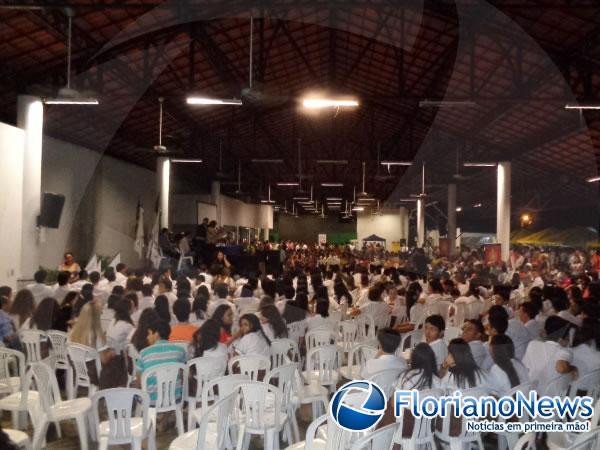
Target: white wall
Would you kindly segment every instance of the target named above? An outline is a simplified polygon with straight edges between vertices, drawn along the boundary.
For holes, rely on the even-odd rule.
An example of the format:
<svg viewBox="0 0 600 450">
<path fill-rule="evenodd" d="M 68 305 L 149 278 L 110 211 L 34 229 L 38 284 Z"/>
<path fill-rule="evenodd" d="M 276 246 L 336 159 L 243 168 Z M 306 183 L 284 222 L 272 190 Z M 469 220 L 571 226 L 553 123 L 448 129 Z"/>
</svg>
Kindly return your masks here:
<svg viewBox="0 0 600 450">
<path fill-rule="evenodd" d="M 373 215 L 369 213 L 359 213 L 357 219 L 357 238 L 360 244 L 363 239 L 373 234 L 386 239 L 386 249 L 391 250 L 393 241 L 399 242 L 403 237 L 402 232 L 403 222 L 399 210 L 382 210 L 382 215 Z"/>
<path fill-rule="evenodd" d="M 6 284 L 16 290 L 21 262 L 22 211 L 21 207 L 22 199 L 24 133 L 21 129 L 0 123 L 0 284 Z"/>
</svg>

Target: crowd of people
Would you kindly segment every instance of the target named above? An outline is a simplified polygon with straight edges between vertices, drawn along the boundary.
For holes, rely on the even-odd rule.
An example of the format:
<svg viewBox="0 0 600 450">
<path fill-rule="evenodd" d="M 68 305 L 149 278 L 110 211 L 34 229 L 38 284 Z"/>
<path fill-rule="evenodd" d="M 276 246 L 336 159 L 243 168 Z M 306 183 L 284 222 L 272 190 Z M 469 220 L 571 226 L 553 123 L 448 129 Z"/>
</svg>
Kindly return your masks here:
<svg viewBox="0 0 600 450">
<path fill-rule="evenodd" d="M 184 362 L 194 357 L 213 356 L 227 360 L 235 355 L 271 355 L 270 343 L 284 337 L 296 339 L 302 352 L 306 332 L 325 327 L 335 328 L 338 321 L 369 315 L 377 328 L 378 353 L 361 368 L 361 376 L 370 377 L 382 370 L 394 368 L 401 372 L 397 386 L 408 389 L 465 389 L 482 385 L 499 396 L 528 380 L 536 380 L 542 393 L 554 378 L 566 373 L 574 379 L 600 368 L 600 256 L 594 252 L 513 248 L 509 263 L 486 264 L 481 251 L 464 249 L 451 258 L 417 249 L 405 254 L 393 254 L 378 246 L 366 247 L 309 245 L 287 242 L 272 246 L 282 252 L 283 272 L 277 277 L 263 272 L 241 277 L 223 254 L 218 252 L 209 268 L 203 264 L 175 273 L 169 269 L 131 269 L 122 263 L 101 273 L 81 270 L 70 253 L 66 254 L 55 285 L 47 285 L 45 270 L 36 271 L 34 283 L 14 293 L 8 286 L 0 287 L 0 340 L 9 348 L 21 349 L 19 332 L 28 329 L 67 331 L 70 341 L 97 349 L 109 376 L 97 379 L 101 388 L 126 385 L 128 351 L 134 351 L 138 380 L 149 367 L 167 362 Z M 399 348 L 403 335 L 420 330 L 408 353 Z M 443 339 L 451 324 L 461 328 L 452 339 Z M 172 342 L 187 343 L 187 351 Z"/>
</svg>

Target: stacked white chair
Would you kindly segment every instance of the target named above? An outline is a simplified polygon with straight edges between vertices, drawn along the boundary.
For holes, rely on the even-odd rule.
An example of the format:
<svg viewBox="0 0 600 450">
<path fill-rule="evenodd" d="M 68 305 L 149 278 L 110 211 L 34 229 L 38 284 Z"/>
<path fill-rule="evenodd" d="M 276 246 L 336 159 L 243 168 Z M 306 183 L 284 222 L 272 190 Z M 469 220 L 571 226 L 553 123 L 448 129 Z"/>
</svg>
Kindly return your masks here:
<svg viewBox="0 0 600 450">
<path fill-rule="evenodd" d="M 37 449 L 42 447 L 50 421 L 57 423 L 66 420 L 75 420 L 77 425 L 82 450 L 88 450 L 88 436 L 86 423 L 92 406 L 91 398 L 79 398 L 71 400 L 62 401 L 57 381 L 52 368 L 43 362 L 32 363 L 25 385 L 28 391 L 31 385 L 31 381 L 35 381 L 39 400 L 38 408 L 34 408 L 34 414 L 38 416 L 34 421 L 34 431 L 33 448 Z M 61 429 L 58 425 L 57 430 Z"/>
<path fill-rule="evenodd" d="M 90 377 L 88 370 L 87 363 L 92 362 L 94 363 L 98 380 L 101 373 L 101 367 L 99 355 L 97 349 L 80 344 L 68 343 L 67 347 L 67 351 L 74 368 L 74 384 L 72 388 L 68 390 L 69 400 L 77 397 L 79 388 L 86 388 L 90 397 L 98 390 L 98 386 L 93 383 Z"/>
<path fill-rule="evenodd" d="M 329 392 L 333 392 L 339 379 L 338 366 L 339 358 L 337 346 L 333 345 L 328 345 L 315 348 L 307 352 L 306 361 L 306 370 L 303 374 L 304 379 L 310 384 L 314 382 L 327 388 Z"/>
<path fill-rule="evenodd" d="M 299 429 L 296 414 L 297 405 L 294 401 L 293 397 L 295 385 L 295 379 L 297 371 L 297 368 L 295 364 L 287 364 L 274 369 L 270 372 L 268 377 L 265 379 L 265 383 L 274 385 L 278 387 L 282 394 L 282 398 L 281 409 L 287 413 L 289 420 L 287 426 L 292 426 L 293 436 L 294 441 L 299 441 Z"/>
<path fill-rule="evenodd" d="M 92 397 L 94 420 L 99 443 L 99 450 L 105 450 L 110 445 L 119 445 L 130 444 L 133 450 L 142 450 L 142 441 L 147 439 L 149 450 L 156 450 L 155 430 L 149 416 L 149 398 L 147 393 L 138 389 L 128 388 L 117 388 L 98 391 Z M 100 405 L 102 401 L 108 420 L 100 421 Z"/>
<path fill-rule="evenodd" d="M 167 363 L 152 367 L 144 371 L 142 377 L 142 389 L 146 392 L 150 392 L 149 387 L 149 378 L 155 379 L 156 401 L 149 408 L 149 415 L 152 421 L 152 425 L 156 430 L 157 414 L 173 411 L 175 412 L 177 430 L 180 435 L 184 433 L 183 408 L 184 399 L 187 397 L 187 382 L 189 373 L 187 365 L 178 363 Z M 179 387 L 181 390 L 181 398 L 176 394 Z"/>
<path fill-rule="evenodd" d="M 169 450 L 214 450 L 233 449 L 230 433 L 231 423 L 234 418 L 235 404 L 238 397 L 238 392 L 236 391 L 223 396 L 213 404 L 206 409 L 199 422 L 199 427 L 184 434 L 177 437 L 169 446 Z"/>
<path fill-rule="evenodd" d="M 37 416 L 33 415 L 39 404 L 39 400 L 37 391 L 29 390 L 29 386 L 26 386 L 26 378 L 28 374 L 24 374 L 25 362 L 25 355 L 21 352 L 14 350 L 4 348 L 0 348 L 0 370 L 3 376 L 0 379 L 1 395 L 5 395 L 0 400 L 0 413 L 3 411 L 10 411 L 12 415 L 12 424 L 13 428 L 19 430 L 25 427 L 20 417 L 28 413 L 33 424 Z M 10 368 L 11 362 L 17 360 L 18 371 L 19 377 L 10 377 Z"/>
<path fill-rule="evenodd" d="M 187 361 L 189 373 L 192 373 L 192 367 L 195 373 L 196 387 L 195 392 L 188 392 L 186 400 L 188 407 L 188 418 L 187 427 L 188 431 L 192 430 L 195 421 L 193 411 L 198 409 L 200 404 L 202 409 L 208 407 L 208 404 L 202 403 L 202 395 L 205 384 L 211 380 L 224 375 L 227 367 L 225 359 L 216 357 L 200 357 Z M 212 397 L 207 400 L 212 400 Z"/>
<path fill-rule="evenodd" d="M 254 381 L 258 381 L 261 372 L 264 372 L 266 376 L 270 369 L 271 365 L 271 360 L 267 357 L 260 355 L 240 355 L 230 359 L 228 363 L 228 370 L 230 374 L 236 373 L 236 369 L 242 374 L 247 376 Z"/>
<path fill-rule="evenodd" d="M 252 381 L 248 381 L 240 384 L 240 394 L 242 398 L 242 415 L 240 418 L 240 425 L 237 448 L 242 450 L 249 449 L 250 435 L 261 435 L 264 439 L 264 448 L 276 450 L 279 448 L 279 434 L 285 429 L 289 419 L 286 412 L 282 412 L 281 406 L 282 402 L 282 392 L 276 387 L 262 382 Z M 288 438 L 291 442 L 291 432 Z"/>
</svg>

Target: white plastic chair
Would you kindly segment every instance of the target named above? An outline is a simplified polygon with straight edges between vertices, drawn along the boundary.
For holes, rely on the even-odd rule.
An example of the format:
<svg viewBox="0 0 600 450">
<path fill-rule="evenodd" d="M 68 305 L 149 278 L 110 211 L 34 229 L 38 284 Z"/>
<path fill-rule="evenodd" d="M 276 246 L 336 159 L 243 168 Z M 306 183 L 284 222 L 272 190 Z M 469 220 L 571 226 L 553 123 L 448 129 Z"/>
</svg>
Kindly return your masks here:
<svg viewBox="0 0 600 450">
<path fill-rule="evenodd" d="M 462 330 L 457 327 L 451 326 L 446 328 L 444 332 L 443 340 L 446 345 L 448 345 L 451 340 L 457 338 L 461 336 Z"/>
<path fill-rule="evenodd" d="M 339 368 L 340 375 L 349 380 L 361 378 L 361 370 L 365 365 L 367 360 L 375 356 L 377 352 L 377 348 L 364 343 L 358 343 L 352 347 L 348 353 L 347 364 Z"/>
<path fill-rule="evenodd" d="M 290 362 L 300 366 L 301 360 L 297 342 L 292 339 L 286 338 L 282 338 L 280 339 L 276 339 L 271 342 L 271 368 L 274 369 L 280 366 L 290 363 Z"/>
<path fill-rule="evenodd" d="M 188 432 L 177 437 L 169 446 L 169 450 L 219 450 L 227 448 L 231 448 L 230 425 L 233 418 L 235 402 L 238 397 L 237 391 L 224 396 L 206 409 L 199 422 L 199 428 Z"/>
<path fill-rule="evenodd" d="M 517 442 L 518 434 L 513 432 L 497 432 L 498 440 L 497 444 L 498 450 L 509 450 L 514 448 Z M 537 381 L 533 381 L 525 382 L 512 388 L 509 392 L 506 393 L 506 396 L 515 398 L 517 392 L 520 392 L 527 397 L 531 391 L 536 389 Z M 520 423 L 525 423 L 533 420 L 525 410 L 522 417 L 517 418 Z M 503 422 L 507 421 L 500 416 L 496 418 L 496 422 Z"/>
<path fill-rule="evenodd" d="M 147 393 L 138 389 L 128 388 L 116 388 L 99 391 L 92 396 L 94 423 L 97 428 L 98 443 L 99 450 L 104 450 L 110 445 L 117 445 L 130 444 L 133 450 L 142 450 L 142 440 L 148 439 L 148 450 L 156 450 L 155 430 L 149 417 L 149 397 Z M 103 399 L 104 409 L 107 413 L 108 420 L 100 422 L 100 403 Z"/>
<path fill-rule="evenodd" d="M 287 324 L 288 336 L 291 339 L 295 341 L 299 344 L 301 339 L 305 336 L 306 330 L 306 323 L 303 319 L 302 321 L 298 321 Z"/>
<path fill-rule="evenodd" d="M 415 348 L 417 344 L 421 342 L 423 337 L 423 329 L 416 329 L 403 335 L 401 341 L 399 348 L 402 352 L 407 350 L 411 350 Z"/>
<path fill-rule="evenodd" d="M 300 372 L 296 372 L 295 378 L 293 402 L 296 408 L 302 405 L 311 404 L 312 408 L 312 415 L 313 419 L 317 418 L 321 414 L 327 411 L 327 407 L 329 400 L 329 394 L 328 389 L 320 385 L 317 380 L 312 380 L 307 384 L 305 384 Z"/>
<path fill-rule="evenodd" d="M 514 446 L 510 447 L 511 450 L 535 450 L 536 448 L 535 439 L 536 441 L 536 433 L 532 432 L 521 435 L 515 443 Z M 515 434 L 517 433 L 512 433 Z"/>
<path fill-rule="evenodd" d="M 25 349 L 26 359 L 26 363 L 29 365 L 33 363 L 38 362 L 42 360 L 41 351 L 41 345 L 42 341 L 46 341 L 47 337 L 46 333 L 42 331 L 36 330 L 23 330 L 19 333 L 21 342 Z"/>
<path fill-rule="evenodd" d="M 561 432 L 551 432 L 547 434 L 547 447 L 551 450 L 565 450 L 578 441 L 583 433 Z M 594 409 L 594 414 L 590 423 L 590 432 L 600 427 L 600 400 L 595 402 Z M 578 417 L 573 418 L 567 418 L 564 420 L 583 420 Z"/>
<path fill-rule="evenodd" d="M 373 317 L 368 314 L 362 313 L 358 316 L 354 320 L 357 326 L 357 334 L 356 338 L 359 343 L 368 339 L 374 339 L 376 335 L 375 334 L 375 322 Z"/>
<path fill-rule="evenodd" d="M 87 450 L 88 446 L 88 439 L 86 423 L 91 409 L 92 403 L 90 398 L 79 398 L 71 400 L 62 401 L 60 395 L 58 384 L 52 368 L 48 365 L 42 362 L 32 363 L 29 375 L 30 379 L 34 380 L 37 389 L 40 406 L 37 410 L 39 416 L 34 423 L 34 431 L 33 448 L 37 449 L 41 448 L 46 436 L 49 422 L 53 422 L 58 423 L 65 420 L 75 420 L 77 425 L 82 450 Z M 27 389 L 32 383 L 26 382 Z"/>
<path fill-rule="evenodd" d="M 293 400 L 293 395 L 297 368 L 295 364 L 287 364 L 272 370 L 267 378 L 265 378 L 265 383 L 274 385 L 278 387 L 282 394 L 281 406 L 282 410 L 287 413 L 289 420 L 286 424 L 286 433 L 288 444 L 300 440 L 299 429 L 296 414 L 296 404 Z M 287 427 L 292 427 L 291 430 Z M 290 432 L 293 431 L 293 436 Z"/>
<path fill-rule="evenodd" d="M 347 448 L 349 442 L 352 437 L 352 433 L 344 430 L 331 422 L 327 414 L 325 414 L 312 421 L 306 432 L 306 440 L 287 447 L 286 450 L 337 450 Z M 317 437 L 317 432 L 321 426 L 327 422 L 327 434 L 326 438 L 321 437 Z"/>
<path fill-rule="evenodd" d="M 433 449 L 437 448 L 435 442 L 434 433 L 432 428 L 434 419 L 423 416 L 419 418 L 415 417 L 412 431 L 409 437 L 404 437 L 404 414 L 397 419 L 397 428 L 393 439 L 394 443 L 401 445 L 402 449 L 432 448 Z M 430 397 L 434 397 L 438 398 L 444 394 L 443 389 L 429 389 L 420 392 L 421 398 Z"/>
<path fill-rule="evenodd" d="M 32 446 L 31 441 L 29 437 L 25 432 L 17 430 L 3 428 L 2 431 L 7 434 L 10 441 L 16 445 L 19 449 L 23 448 L 27 450 L 32 450 Z"/>
<path fill-rule="evenodd" d="M 562 396 L 566 395 L 572 380 L 571 374 L 565 374 L 554 378 L 547 383 L 546 386 L 538 386 L 539 390 L 543 390 L 543 394 L 549 396 Z"/>
<path fill-rule="evenodd" d="M 191 411 L 198 409 L 200 404 L 203 409 L 209 405 L 202 403 L 202 394 L 205 383 L 210 380 L 224 375 L 227 367 L 226 359 L 217 357 L 198 357 L 187 362 L 189 373 L 191 373 L 194 367 L 196 383 L 196 388 L 194 392 L 188 392 L 186 399 L 188 406 L 188 415 L 187 428 L 190 432 L 194 426 L 194 415 Z M 212 398 L 207 399 L 212 401 Z"/>
<path fill-rule="evenodd" d="M 68 356 L 67 348 L 68 334 L 61 331 L 55 330 L 50 330 L 46 333 L 51 344 L 49 351 L 51 356 L 54 358 L 54 370 L 64 370 L 66 374 L 65 384 L 67 392 L 67 398 L 73 398 L 71 391 L 73 388 L 73 372 Z"/>
<path fill-rule="evenodd" d="M 189 372 L 187 365 L 179 363 L 165 363 L 149 368 L 142 373 L 142 389 L 146 392 L 151 392 L 149 381 L 151 377 L 154 381 L 154 390 L 156 393 L 156 400 L 151 402 L 149 409 L 149 415 L 152 421 L 152 426 L 156 429 L 157 414 L 171 411 L 175 411 L 177 431 L 180 435 L 184 433 L 183 408 L 184 399 L 187 397 L 187 385 Z M 177 390 L 181 386 L 181 396 L 177 395 Z"/>
<path fill-rule="evenodd" d="M 326 387 L 330 392 L 334 391 L 339 379 L 338 366 L 338 350 L 336 345 L 329 345 L 312 349 L 307 353 L 306 362 L 306 370 L 303 374 L 304 379 L 310 383 L 315 382 L 320 385 Z"/>
<path fill-rule="evenodd" d="M 330 329 L 323 329 L 319 328 L 306 333 L 305 337 L 307 352 L 317 347 L 330 345 L 335 343 L 336 339 L 335 332 Z"/>
<path fill-rule="evenodd" d="M 449 306 L 448 311 L 448 318 L 447 325 L 453 326 L 461 329 L 464 323 L 467 309 L 467 305 L 464 303 L 454 303 Z"/>
<path fill-rule="evenodd" d="M 2 358 L 4 372 L 8 375 L 10 362 L 12 358 L 16 358 L 19 369 L 19 376 L 15 381 L 14 377 L 7 377 L 1 382 L 5 387 L 3 394 L 9 394 L 0 399 L 0 416 L 3 411 L 10 411 L 12 415 L 12 428 L 19 430 L 25 427 L 20 417 L 28 413 L 33 424 L 37 419 L 36 413 L 39 408 L 39 399 L 37 391 L 31 390 L 29 385 L 27 384 L 30 380 L 30 374 L 21 374 L 25 365 L 25 355 L 19 351 L 2 348 L 0 351 Z"/>
<path fill-rule="evenodd" d="M 398 426 L 394 423 L 371 432 L 359 439 L 351 445 L 351 450 L 389 450 L 392 446 L 392 441 L 395 432 Z"/>
<path fill-rule="evenodd" d="M 249 376 L 252 381 L 257 381 L 261 371 L 265 371 L 265 376 L 269 372 L 271 364 L 271 360 L 267 357 L 260 355 L 240 355 L 230 359 L 228 365 L 228 372 L 231 374 L 235 373 L 234 370 L 236 366 L 240 373 Z"/>
<path fill-rule="evenodd" d="M 127 375 L 128 380 L 127 381 L 127 386 L 132 387 L 136 383 L 137 379 L 137 371 L 136 366 L 140 356 L 139 353 L 133 344 L 128 344 L 125 350 L 126 361 L 128 361 L 128 358 L 131 359 L 131 363 L 127 362 L 128 366 Z"/>
<path fill-rule="evenodd" d="M 467 431 L 466 422 L 468 420 L 463 417 L 456 418 L 454 414 L 447 414 L 441 421 L 441 430 L 436 430 L 435 436 L 441 441 L 449 444 L 451 450 L 462 450 L 466 444 L 477 444 L 480 450 L 485 450 L 482 439 L 482 434 L 478 432 Z M 469 396 L 479 398 L 488 394 L 488 390 L 481 388 L 471 388 L 461 391 L 464 397 Z M 451 422 L 457 419 L 461 421 L 461 430 L 457 436 L 451 436 Z"/>
<path fill-rule="evenodd" d="M 386 369 L 373 374 L 367 378 L 379 386 L 382 389 L 388 401 L 392 396 L 398 383 L 398 380 L 402 371 L 398 369 Z"/>
<path fill-rule="evenodd" d="M 585 433 L 579 433 L 576 439 L 566 447 L 562 447 L 553 445 L 549 442 L 547 447 L 551 450 L 597 450 L 600 439 L 600 428 L 595 428 Z"/>
<path fill-rule="evenodd" d="M 242 397 L 242 415 L 240 418 L 240 428 L 238 438 L 238 449 L 249 449 L 250 435 L 261 435 L 264 439 L 264 448 L 277 450 L 279 447 L 279 433 L 283 430 L 288 418 L 287 413 L 281 411 L 282 393 L 277 387 L 265 383 L 254 381 L 249 381 L 240 384 L 240 394 Z M 271 406 L 267 404 L 267 398 L 272 398 Z"/>
<path fill-rule="evenodd" d="M 578 395 L 578 392 L 596 399 L 600 398 L 600 369 L 599 369 L 580 376 L 578 379 L 571 381 L 568 392 L 569 397 L 573 398 Z"/>
<path fill-rule="evenodd" d="M 341 352 L 345 353 L 349 352 L 352 347 L 356 344 L 356 338 L 358 330 L 357 325 L 355 321 L 343 321 L 338 324 L 338 328 L 339 336 L 337 344 Z"/>
<path fill-rule="evenodd" d="M 25 371 L 25 355 L 21 352 L 16 350 L 0 347 L 0 396 L 14 393 L 19 391 L 21 386 Z M 17 376 L 11 376 L 11 370 L 14 366 L 15 362 L 16 364 Z"/>
<path fill-rule="evenodd" d="M 78 389 L 81 387 L 88 389 L 88 394 L 90 397 L 98 390 L 98 386 L 92 383 L 88 371 L 87 363 L 91 361 L 94 362 L 98 379 L 100 378 L 101 368 L 100 360 L 98 352 L 96 349 L 80 344 L 68 343 L 67 348 L 68 355 L 74 367 L 74 385 L 69 393 L 69 399 L 75 398 L 78 394 Z"/>
</svg>

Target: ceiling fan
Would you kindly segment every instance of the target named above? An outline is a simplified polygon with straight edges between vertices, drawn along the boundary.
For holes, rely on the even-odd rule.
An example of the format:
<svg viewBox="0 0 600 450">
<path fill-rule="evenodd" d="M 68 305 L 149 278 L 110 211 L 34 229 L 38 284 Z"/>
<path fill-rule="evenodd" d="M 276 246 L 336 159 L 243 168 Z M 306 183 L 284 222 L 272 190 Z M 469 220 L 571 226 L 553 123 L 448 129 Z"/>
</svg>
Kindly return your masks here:
<svg viewBox="0 0 600 450">
<path fill-rule="evenodd" d="M 163 142 L 163 108 L 164 98 L 160 96 L 158 100 L 159 104 L 159 112 L 158 135 L 158 144 L 149 149 L 145 151 L 160 157 L 181 156 L 184 152 L 179 148 L 173 151 L 169 151 Z"/>
<path fill-rule="evenodd" d="M 387 174 L 383 173 L 380 172 L 381 164 L 381 145 L 382 144 L 378 143 L 377 152 L 377 166 L 376 173 L 374 177 L 375 180 L 385 182 L 392 181 L 396 179 L 396 176 L 392 175 L 389 171 L 390 166 L 388 164 L 388 172 Z"/>
<path fill-rule="evenodd" d="M 465 181 L 469 180 L 473 177 L 471 176 L 467 176 L 460 173 L 460 150 L 458 146 L 457 145 L 456 152 L 456 170 L 452 177 L 454 180 L 459 182 L 461 181 Z"/>
</svg>

